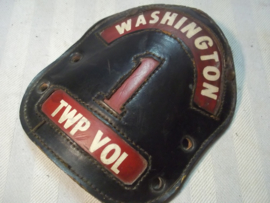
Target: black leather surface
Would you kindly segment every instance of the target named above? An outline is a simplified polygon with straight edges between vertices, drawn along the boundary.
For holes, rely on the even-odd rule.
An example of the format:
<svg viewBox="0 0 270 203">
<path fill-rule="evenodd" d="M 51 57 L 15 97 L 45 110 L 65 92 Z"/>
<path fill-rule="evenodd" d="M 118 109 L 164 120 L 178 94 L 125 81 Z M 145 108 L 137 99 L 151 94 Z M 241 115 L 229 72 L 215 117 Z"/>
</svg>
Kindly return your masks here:
<svg viewBox="0 0 270 203">
<path fill-rule="evenodd" d="M 214 119 L 191 108 L 192 94 L 196 72 L 187 53 L 191 54 L 189 48 L 181 42 L 173 37 L 158 30 L 141 31 L 130 34 L 126 37 L 120 38 L 108 46 L 103 42 L 97 34 L 109 25 L 125 16 L 151 8 L 168 8 L 187 13 L 202 22 L 212 30 L 221 42 L 225 56 L 225 69 L 234 68 L 230 49 L 225 38 L 219 29 L 205 14 L 189 8 L 176 6 L 154 5 L 150 7 L 137 8 L 107 18 L 94 25 L 84 36 L 57 60 L 42 71 L 30 84 L 23 98 L 20 114 L 22 124 L 28 136 L 63 170 L 84 188 L 102 201 L 107 202 L 163 202 L 173 195 L 183 183 L 182 179 L 188 174 L 196 162 L 212 141 L 220 135 L 229 124 L 235 107 L 236 97 L 236 89 L 235 80 L 225 81 L 224 101 L 218 119 Z M 53 91 L 59 89 L 64 90 L 111 128 L 124 140 L 129 144 L 131 139 L 138 147 L 133 146 L 149 163 L 150 167 L 145 171 L 144 178 L 130 186 L 125 185 L 115 178 L 64 133 L 41 112 L 40 106 Z M 133 59 L 138 55 L 156 57 L 162 64 L 136 95 L 126 106 L 127 112 L 122 119 L 118 119 L 110 114 L 97 104 L 96 100 L 100 99 L 97 95 L 101 92 L 106 94 L 123 75 L 127 74 L 134 65 Z M 188 135 L 194 140 L 194 148 L 189 151 L 182 149 L 182 139 Z M 158 177 L 162 178 L 165 184 L 160 191 L 153 190 L 152 186 Z M 71 63 L 70 55 L 76 52 L 81 53 L 83 57 L 78 63 Z M 43 94 L 39 93 L 38 88 L 44 82 L 49 83 L 49 89 Z"/>
</svg>

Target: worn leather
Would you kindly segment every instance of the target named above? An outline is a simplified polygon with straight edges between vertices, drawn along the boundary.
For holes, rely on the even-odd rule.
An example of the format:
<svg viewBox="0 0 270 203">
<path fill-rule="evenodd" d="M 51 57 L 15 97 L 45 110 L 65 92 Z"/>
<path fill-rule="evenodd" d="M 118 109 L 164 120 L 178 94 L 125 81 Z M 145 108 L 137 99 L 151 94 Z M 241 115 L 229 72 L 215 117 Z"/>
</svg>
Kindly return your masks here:
<svg viewBox="0 0 270 203">
<path fill-rule="evenodd" d="M 221 135 L 229 124 L 234 112 L 236 100 L 236 83 L 234 77 L 234 67 L 231 51 L 227 41 L 221 31 L 211 18 L 204 13 L 195 9 L 180 6 L 152 5 L 133 9 L 111 16 L 100 21 L 87 31 L 85 35 L 54 62 L 39 73 L 30 84 L 26 91 L 21 104 L 20 117 L 23 128 L 32 141 L 59 167 L 87 191 L 103 202 L 160 202 L 169 201 L 179 190 L 190 172 L 198 160 L 213 141 Z M 198 75 L 194 62 L 194 54 L 182 40 L 169 33 L 156 29 L 150 29 L 134 32 L 119 38 L 111 43 L 106 43 L 100 35 L 101 31 L 117 22 L 130 16 L 137 15 L 151 9 L 156 10 L 160 9 L 178 12 L 183 14 L 202 23 L 217 38 L 219 47 L 223 54 L 221 59 L 223 63 L 222 78 L 222 92 L 220 106 L 216 113 L 209 113 L 195 104 L 193 99 Z M 122 139 L 138 152 L 148 163 L 147 169 L 143 173 L 132 185 L 126 185 L 105 168 L 68 136 L 43 113 L 41 109 L 43 103 L 53 92 L 60 89 L 64 91 L 109 127 Z M 125 105 L 123 113 L 115 116 L 103 107 L 99 102 L 110 97 L 111 91 L 119 80 L 129 74 L 130 70 L 135 67 L 140 57 L 151 57 L 159 61 L 160 65 Z M 187 150 L 183 148 L 183 140 L 186 136 L 191 139 L 193 145 L 191 149 Z M 73 53 L 79 53 L 83 57 L 77 62 L 71 62 Z M 163 186 L 155 191 L 155 184 L 161 179 Z M 42 84 L 47 84 L 48 88 L 44 92 L 39 90 Z"/>
</svg>

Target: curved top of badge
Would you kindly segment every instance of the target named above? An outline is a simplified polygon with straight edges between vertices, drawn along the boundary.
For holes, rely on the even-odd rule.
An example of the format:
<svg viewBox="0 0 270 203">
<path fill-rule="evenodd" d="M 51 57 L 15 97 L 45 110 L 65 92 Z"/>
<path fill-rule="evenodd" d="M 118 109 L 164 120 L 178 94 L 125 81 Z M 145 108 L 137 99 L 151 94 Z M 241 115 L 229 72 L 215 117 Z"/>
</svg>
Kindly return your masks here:
<svg viewBox="0 0 270 203">
<path fill-rule="evenodd" d="M 228 127 L 233 115 L 236 102 L 236 87 L 235 74 L 231 50 L 222 32 L 213 20 L 206 14 L 196 9 L 181 6 L 161 5 L 151 5 L 136 8 L 105 18 L 90 28 L 84 36 L 61 56 L 36 76 L 29 86 L 22 100 L 20 115 L 22 126 L 27 134 L 47 156 L 88 192 L 104 202 L 168 202 L 179 189 L 195 164 L 208 147 Z"/>
</svg>

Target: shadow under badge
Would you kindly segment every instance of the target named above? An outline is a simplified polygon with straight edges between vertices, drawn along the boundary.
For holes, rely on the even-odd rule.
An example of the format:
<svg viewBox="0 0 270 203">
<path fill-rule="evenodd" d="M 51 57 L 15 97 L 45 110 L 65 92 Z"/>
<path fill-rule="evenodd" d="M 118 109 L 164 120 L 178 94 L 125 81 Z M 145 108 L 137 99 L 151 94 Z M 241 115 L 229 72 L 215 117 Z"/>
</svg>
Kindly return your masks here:
<svg viewBox="0 0 270 203">
<path fill-rule="evenodd" d="M 103 19 L 88 30 L 84 36 L 61 56 L 36 76 L 30 84 L 23 98 L 20 111 L 20 117 L 23 128 L 32 141 L 59 167 L 88 192 L 103 202 L 160 202 L 169 201 L 182 185 L 185 179 L 210 144 L 222 134 L 231 121 L 235 109 L 236 99 L 236 84 L 234 67 L 231 50 L 223 33 L 212 19 L 206 14 L 199 10 L 182 6 L 164 5 L 150 5 L 132 9 Z"/>
</svg>

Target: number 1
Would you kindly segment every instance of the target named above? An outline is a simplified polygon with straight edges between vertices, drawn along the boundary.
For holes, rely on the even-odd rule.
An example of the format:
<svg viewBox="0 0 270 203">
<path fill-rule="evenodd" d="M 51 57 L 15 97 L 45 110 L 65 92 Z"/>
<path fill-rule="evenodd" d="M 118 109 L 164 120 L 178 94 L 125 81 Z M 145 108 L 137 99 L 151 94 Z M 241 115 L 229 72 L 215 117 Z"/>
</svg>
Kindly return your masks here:
<svg viewBox="0 0 270 203">
<path fill-rule="evenodd" d="M 153 58 L 148 57 L 146 58 L 141 58 L 140 61 L 141 62 L 137 68 L 134 71 L 122 84 L 112 95 L 109 99 L 105 99 L 104 102 L 112 109 L 119 114 L 122 112 L 122 108 L 123 106 L 127 101 L 137 90 L 144 82 L 155 69 L 159 66 L 160 62 L 156 60 Z"/>
</svg>

